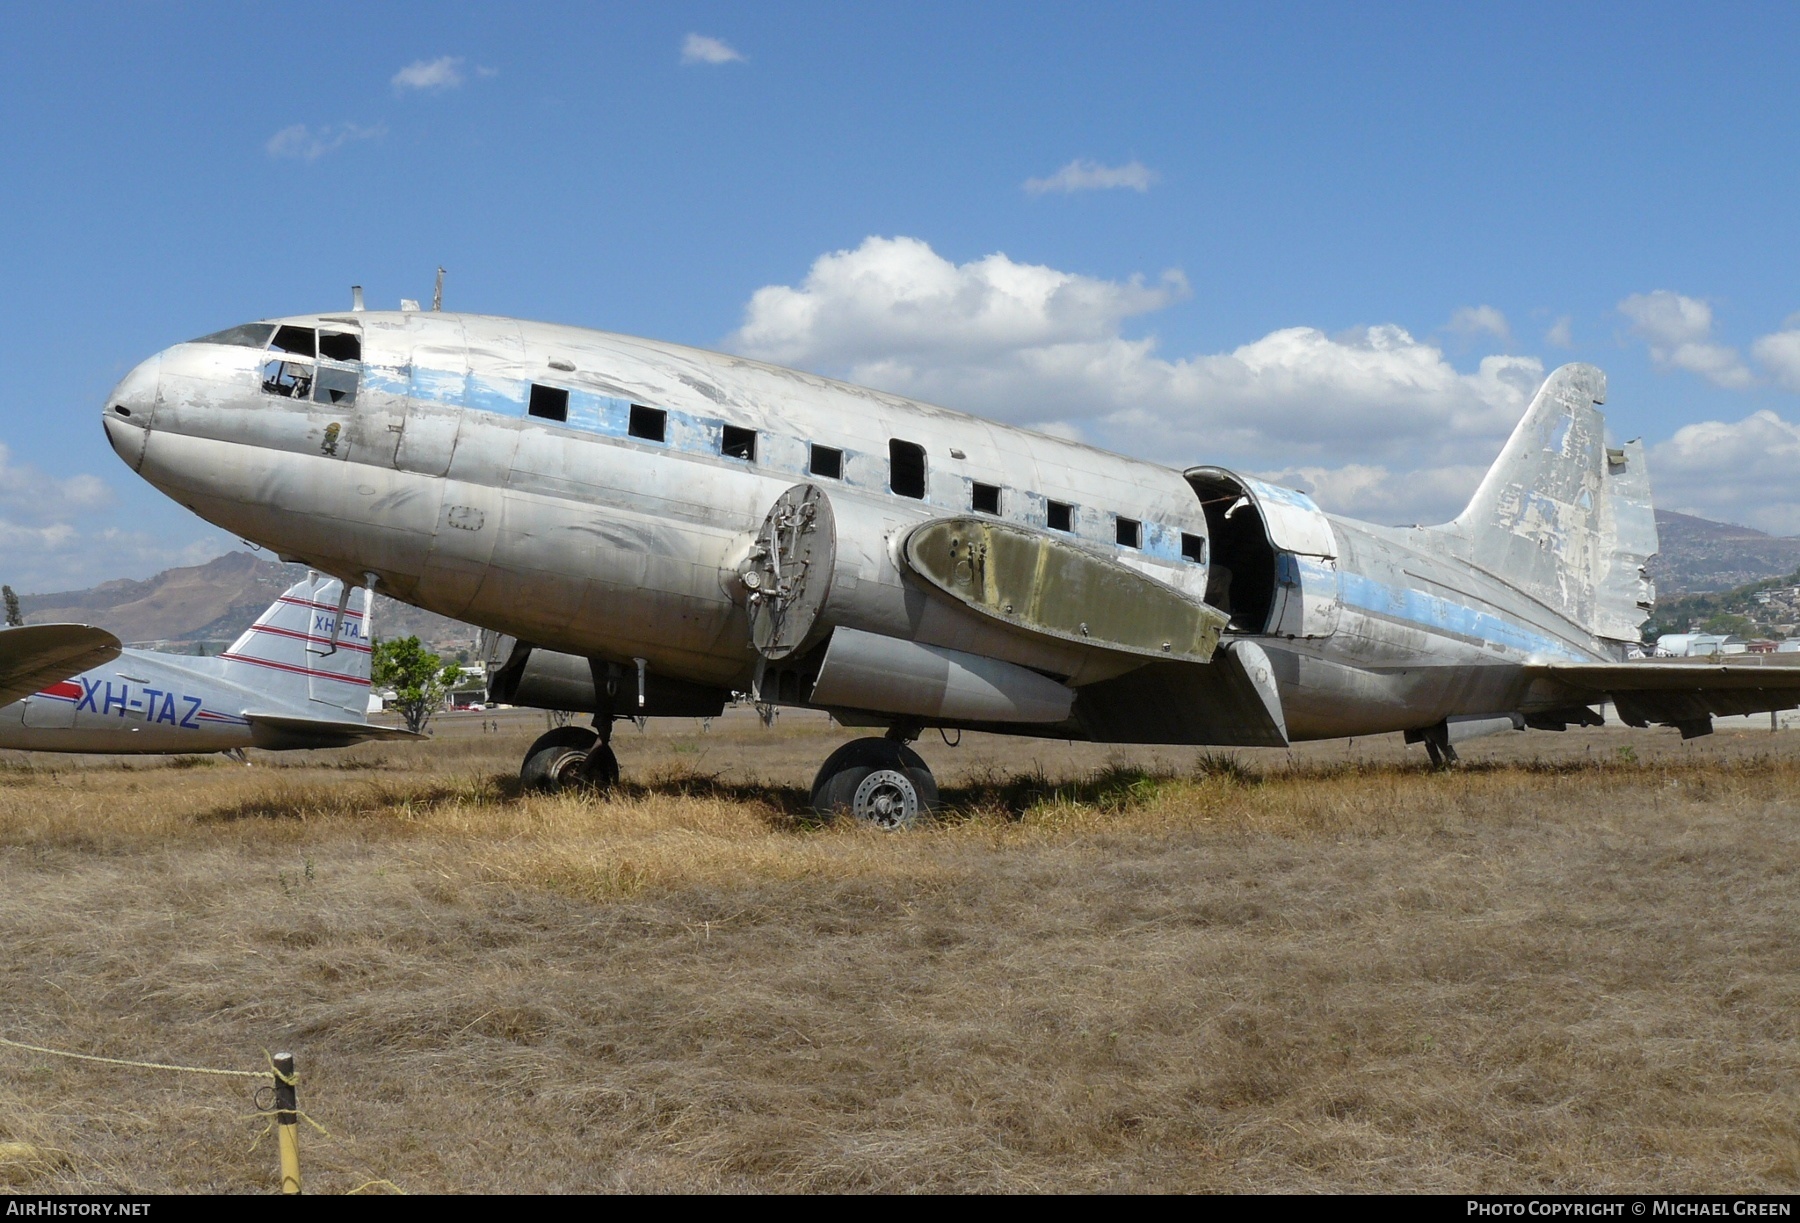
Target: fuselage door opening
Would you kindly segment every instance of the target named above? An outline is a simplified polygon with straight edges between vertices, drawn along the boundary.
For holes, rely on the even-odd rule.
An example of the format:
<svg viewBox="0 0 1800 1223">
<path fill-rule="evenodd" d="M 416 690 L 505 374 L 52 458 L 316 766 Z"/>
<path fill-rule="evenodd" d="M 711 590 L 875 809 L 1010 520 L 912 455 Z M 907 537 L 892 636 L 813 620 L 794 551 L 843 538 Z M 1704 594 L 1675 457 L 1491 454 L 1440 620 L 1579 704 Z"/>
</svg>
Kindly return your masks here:
<svg viewBox="0 0 1800 1223">
<path fill-rule="evenodd" d="M 1184 473 L 1206 515 L 1211 548 L 1207 601 L 1231 617 L 1227 632 L 1293 638 L 1326 638 L 1336 631 L 1341 605 L 1337 565 L 1337 542 L 1328 517 L 1305 494 L 1214 467 L 1196 467 Z"/>
</svg>

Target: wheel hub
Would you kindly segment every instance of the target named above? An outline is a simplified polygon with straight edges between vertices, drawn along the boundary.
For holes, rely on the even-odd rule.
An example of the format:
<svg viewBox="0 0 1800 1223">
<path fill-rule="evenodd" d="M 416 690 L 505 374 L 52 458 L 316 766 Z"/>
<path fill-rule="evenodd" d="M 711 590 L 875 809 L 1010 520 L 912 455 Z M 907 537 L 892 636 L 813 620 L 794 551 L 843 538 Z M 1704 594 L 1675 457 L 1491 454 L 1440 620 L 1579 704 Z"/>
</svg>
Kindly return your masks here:
<svg viewBox="0 0 1800 1223">
<path fill-rule="evenodd" d="M 886 829 L 896 829 L 911 825 L 918 817 L 919 799 L 916 787 L 905 774 L 893 769 L 879 769 L 872 772 L 859 784 L 852 802 L 852 813 L 858 819 Z"/>
</svg>

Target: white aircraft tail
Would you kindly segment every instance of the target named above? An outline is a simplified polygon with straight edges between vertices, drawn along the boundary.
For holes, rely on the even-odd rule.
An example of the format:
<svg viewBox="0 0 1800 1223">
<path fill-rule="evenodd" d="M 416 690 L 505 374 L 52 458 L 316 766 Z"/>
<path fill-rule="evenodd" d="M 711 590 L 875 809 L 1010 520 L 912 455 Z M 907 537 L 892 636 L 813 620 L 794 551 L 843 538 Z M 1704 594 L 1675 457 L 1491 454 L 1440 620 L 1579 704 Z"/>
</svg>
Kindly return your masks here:
<svg viewBox="0 0 1800 1223">
<path fill-rule="evenodd" d="M 361 722 L 366 718 L 371 670 L 371 638 L 367 632 L 368 592 L 348 600 L 340 622 L 337 609 L 343 586 L 339 581 L 311 576 L 287 589 L 222 656 L 234 681 L 266 695 L 272 704 L 335 719 L 347 716 Z"/>
<path fill-rule="evenodd" d="M 1467 559 L 1602 638 L 1636 642 L 1654 603 L 1654 589 L 1643 566 L 1659 549 L 1643 443 L 1637 440 L 1609 449 L 1599 404 L 1605 401 L 1606 385 L 1603 371 L 1585 364 L 1569 364 L 1551 372 L 1463 513 L 1442 529 L 1465 547 Z"/>
</svg>

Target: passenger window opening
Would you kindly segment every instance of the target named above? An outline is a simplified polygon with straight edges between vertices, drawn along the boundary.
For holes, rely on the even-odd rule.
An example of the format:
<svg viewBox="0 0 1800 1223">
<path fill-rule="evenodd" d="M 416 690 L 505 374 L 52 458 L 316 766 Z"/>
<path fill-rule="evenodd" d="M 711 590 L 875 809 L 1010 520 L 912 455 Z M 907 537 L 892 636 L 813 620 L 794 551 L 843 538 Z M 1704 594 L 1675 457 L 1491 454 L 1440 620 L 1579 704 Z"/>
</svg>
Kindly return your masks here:
<svg viewBox="0 0 1800 1223">
<path fill-rule="evenodd" d="M 315 402 L 348 407 L 354 405 L 359 382 L 359 371 L 320 366 L 317 371 L 314 392 Z"/>
<path fill-rule="evenodd" d="M 997 515 L 1001 513 L 1001 487 L 974 481 L 971 487 L 971 509 L 976 512 Z"/>
<path fill-rule="evenodd" d="M 1141 522 L 1120 516 L 1115 515 L 1115 540 L 1121 546 L 1136 549 L 1141 548 L 1142 531 Z"/>
<path fill-rule="evenodd" d="M 757 434 L 755 430 L 731 425 L 724 425 L 720 453 L 725 457 L 751 462 L 755 462 Z"/>
<path fill-rule="evenodd" d="M 262 374 L 262 391 L 282 397 L 298 399 L 310 399 L 314 378 L 314 369 L 309 363 L 281 360 L 274 360 L 265 363 Z"/>
<path fill-rule="evenodd" d="M 1065 532 L 1073 532 L 1073 505 L 1050 500 L 1047 504 L 1047 524 L 1050 529 Z"/>
<path fill-rule="evenodd" d="M 267 347 L 271 336 L 275 329 L 273 324 L 257 323 L 238 326 L 201 337 L 190 342 L 246 347 L 260 349 Z"/>
<path fill-rule="evenodd" d="M 1206 560 L 1206 541 L 1205 537 L 1183 532 L 1181 536 L 1181 553 L 1184 559 L 1197 564 L 1204 564 Z"/>
<path fill-rule="evenodd" d="M 567 422 L 569 392 L 565 389 L 551 387 L 535 384 L 531 385 L 528 404 L 528 415 L 558 422 Z"/>
<path fill-rule="evenodd" d="M 814 444 L 810 446 L 809 467 L 810 474 L 826 478 L 841 479 L 843 467 L 843 452 L 839 449 Z"/>
<path fill-rule="evenodd" d="M 311 358 L 317 356 L 316 334 L 313 328 L 284 325 L 276 330 L 270 345 L 271 349 Z"/>
<path fill-rule="evenodd" d="M 319 355 L 324 358 L 345 362 L 359 362 L 361 358 L 360 351 L 360 336 L 355 334 L 323 332 L 318 335 Z"/>
<path fill-rule="evenodd" d="M 630 436 L 659 443 L 666 441 L 666 411 L 635 404 L 629 408 L 628 432 Z"/>
<path fill-rule="evenodd" d="M 1273 611 L 1277 577 L 1276 554 L 1260 512 L 1241 484 L 1226 472 L 1208 471 L 1188 476 L 1205 514 L 1210 545 L 1210 563 L 1205 601 L 1230 616 L 1228 630 L 1255 634 L 1269 631 L 1268 619 Z"/>
<path fill-rule="evenodd" d="M 888 485 L 896 497 L 910 497 L 917 501 L 925 500 L 925 447 L 913 442 L 904 442 L 895 437 L 888 439 Z"/>
</svg>

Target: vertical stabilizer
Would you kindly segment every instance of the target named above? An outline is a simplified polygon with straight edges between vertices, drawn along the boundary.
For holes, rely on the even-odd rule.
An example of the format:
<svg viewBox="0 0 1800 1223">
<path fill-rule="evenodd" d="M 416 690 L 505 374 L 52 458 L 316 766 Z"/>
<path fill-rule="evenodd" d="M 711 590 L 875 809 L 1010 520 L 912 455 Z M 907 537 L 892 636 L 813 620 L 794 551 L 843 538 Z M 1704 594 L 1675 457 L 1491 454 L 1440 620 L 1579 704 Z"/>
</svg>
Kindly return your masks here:
<svg viewBox="0 0 1800 1223">
<path fill-rule="evenodd" d="M 1569 364 L 1550 373 L 1464 512 L 1442 529 L 1457 541 L 1457 551 L 1473 564 L 1516 587 L 1598 637 L 1637 642 L 1655 594 L 1643 566 L 1658 548 L 1644 448 L 1638 440 L 1617 448 L 1607 447 L 1604 417 L 1596 406 L 1606 398 L 1605 374 L 1591 365 Z"/>
<path fill-rule="evenodd" d="M 311 577 L 291 587 L 254 622 L 221 657 L 229 664 L 234 681 L 268 696 L 272 711 L 277 705 L 302 716 L 363 719 L 366 715 L 371 663 L 370 641 L 363 627 L 370 596 L 349 599 L 340 622 L 337 609 L 343 586 L 338 580 Z"/>
</svg>

